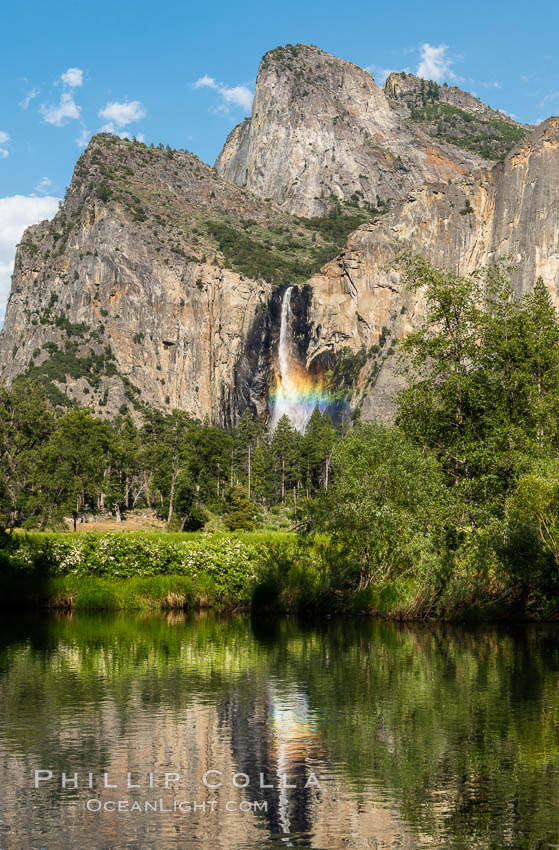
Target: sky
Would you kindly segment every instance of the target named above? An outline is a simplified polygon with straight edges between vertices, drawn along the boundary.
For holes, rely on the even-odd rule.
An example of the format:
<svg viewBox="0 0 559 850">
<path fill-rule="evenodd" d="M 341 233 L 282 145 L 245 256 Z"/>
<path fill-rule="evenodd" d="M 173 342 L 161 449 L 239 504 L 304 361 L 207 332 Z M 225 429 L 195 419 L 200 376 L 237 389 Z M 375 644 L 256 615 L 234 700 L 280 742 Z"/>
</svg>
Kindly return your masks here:
<svg viewBox="0 0 559 850">
<path fill-rule="evenodd" d="M 472 0 L 467 4 L 452 2 L 379 2 L 356 0 L 299 0 L 231 2 L 168 0 L 164 3 L 141 0 L 29 0 L 25 5 L 3 3 L 0 71 L 0 322 L 8 295 L 15 247 L 26 225 L 53 215 L 70 180 L 75 162 L 92 134 L 103 130 L 190 150 L 212 165 L 230 129 L 249 114 L 259 60 L 266 51 L 281 44 L 309 43 L 370 70 L 380 85 L 390 70 L 407 70 L 429 79 L 458 85 L 525 123 L 536 123 L 559 111 L 559 4 L 552 0 L 528 4 L 514 0 Z"/>
</svg>

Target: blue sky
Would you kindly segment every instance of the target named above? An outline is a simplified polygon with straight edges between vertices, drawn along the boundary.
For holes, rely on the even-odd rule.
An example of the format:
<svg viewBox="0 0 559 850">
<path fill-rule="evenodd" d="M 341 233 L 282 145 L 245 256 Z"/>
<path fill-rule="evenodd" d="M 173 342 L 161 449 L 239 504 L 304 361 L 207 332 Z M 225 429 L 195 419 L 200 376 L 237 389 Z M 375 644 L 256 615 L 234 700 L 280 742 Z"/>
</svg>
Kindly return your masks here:
<svg viewBox="0 0 559 850">
<path fill-rule="evenodd" d="M 0 120 L 0 302 L 4 302 L 17 232 L 32 221 L 52 214 L 71 177 L 74 164 L 89 136 L 103 128 L 190 150 L 212 164 L 229 130 L 250 112 L 250 103 L 260 56 L 276 45 L 305 41 L 369 69 L 380 83 L 387 71 L 405 69 L 461 86 L 522 121 L 532 123 L 559 112 L 558 24 L 559 6 L 556 2 L 469 2 L 362 2 L 323 0 L 236 3 L 127 0 L 29 0 L 25 5 L 4 4 L 2 14 L 3 46 L 1 55 Z"/>
</svg>

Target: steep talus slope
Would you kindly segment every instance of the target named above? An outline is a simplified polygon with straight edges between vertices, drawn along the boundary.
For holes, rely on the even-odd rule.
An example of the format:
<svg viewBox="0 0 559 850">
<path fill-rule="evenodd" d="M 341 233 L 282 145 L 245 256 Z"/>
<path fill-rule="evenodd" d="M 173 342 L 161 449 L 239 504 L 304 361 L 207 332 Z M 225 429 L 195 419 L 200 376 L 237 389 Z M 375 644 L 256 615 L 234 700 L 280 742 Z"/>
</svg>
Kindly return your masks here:
<svg viewBox="0 0 559 850">
<path fill-rule="evenodd" d="M 399 385 L 391 355 L 394 341 L 410 332 L 425 312 L 421 293 L 412 294 L 403 290 L 399 273 L 391 268 L 397 253 L 403 248 L 410 248 L 426 257 L 433 265 L 465 274 L 500 259 L 510 259 L 514 284 L 519 293 L 528 290 L 541 275 L 555 302 L 559 306 L 559 119 L 551 118 L 525 137 L 501 163 L 455 184 L 431 184 L 412 191 L 404 202 L 384 216 L 364 225 L 351 235 L 344 252 L 310 281 L 313 289 L 307 362 L 347 345 L 355 354 L 364 348 L 368 355 L 367 363 L 362 369 L 359 381 L 363 414 L 368 418 L 389 416 L 393 410 L 392 395 Z"/>
<path fill-rule="evenodd" d="M 298 45 L 274 49 L 265 55 L 259 69 L 251 117 L 231 132 L 214 167 L 222 176 L 262 197 L 274 199 L 284 210 L 300 215 L 311 216 L 327 213 L 331 196 L 343 201 L 358 197 L 374 205 L 403 197 L 414 187 L 430 180 L 455 180 L 481 165 L 483 160 L 475 154 L 434 141 L 395 109 L 367 71 L 311 46 Z"/>
<path fill-rule="evenodd" d="M 432 137 L 472 152 L 488 160 L 501 160 L 527 131 L 527 127 L 517 122 L 502 112 L 493 109 L 473 95 L 455 86 L 442 86 L 407 73 L 392 72 L 387 79 L 383 90 L 392 105 L 400 109 L 402 117 L 411 121 Z"/>
<path fill-rule="evenodd" d="M 144 402 L 166 409 L 178 407 L 219 422 L 231 421 L 238 413 L 238 406 L 250 403 L 260 411 L 265 403 L 269 353 L 267 310 L 273 283 L 302 281 L 340 249 L 329 237 L 282 212 L 279 208 L 222 179 L 195 156 L 102 135 L 94 138 L 77 164 L 65 202 L 54 220 L 27 229 L 17 253 L 13 283 L 0 344 L 0 378 L 7 382 L 25 372 L 45 382 L 54 401 L 88 404 L 95 411 L 112 415 L 124 406 L 137 407 Z M 341 218 L 351 230 L 365 218 L 358 210 Z"/>
</svg>

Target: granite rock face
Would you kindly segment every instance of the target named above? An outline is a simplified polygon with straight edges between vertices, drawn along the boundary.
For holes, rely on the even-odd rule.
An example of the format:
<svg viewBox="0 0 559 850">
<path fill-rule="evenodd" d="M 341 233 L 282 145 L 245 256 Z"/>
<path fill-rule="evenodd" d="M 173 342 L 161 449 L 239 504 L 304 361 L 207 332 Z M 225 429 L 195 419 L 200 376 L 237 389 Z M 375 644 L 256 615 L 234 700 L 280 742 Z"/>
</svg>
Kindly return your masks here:
<svg viewBox="0 0 559 850">
<path fill-rule="evenodd" d="M 399 109 L 403 119 L 410 121 L 430 136 L 440 141 L 444 141 L 479 155 L 488 160 L 501 160 L 530 128 L 517 122 L 503 112 L 493 109 L 478 98 L 455 86 L 439 85 L 432 81 L 427 81 L 408 73 L 391 73 L 385 83 L 384 92 L 394 108 Z"/>
<path fill-rule="evenodd" d="M 78 164 L 63 208 L 52 221 L 28 228 L 19 247 L 3 332 L 0 336 L 0 379 L 8 383 L 21 372 L 47 378 L 58 402 L 68 400 L 91 408 L 96 414 L 113 415 L 124 405 L 132 409 L 142 401 L 168 411 L 176 407 L 223 424 L 236 417 L 235 386 L 239 397 L 262 405 L 262 394 L 251 392 L 251 382 L 259 382 L 254 370 L 243 379 L 235 372 L 270 296 L 272 285 L 223 267 L 218 250 L 203 226 L 210 214 L 263 223 L 283 219 L 282 213 L 234 186 L 225 186 L 210 168 L 191 155 L 156 151 L 120 140 L 96 137 Z"/>
<path fill-rule="evenodd" d="M 0 336 L 0 381 L 8 384 L 23 373 L 44 381 L 55 403 L 88 406 L 97 414 L 111 416 L 127 408 L 140 415 L 143 403 L 168 411 L 177 408 L 226 426 L 236 421 L 246 407 L 265 416 L 278 336 L 282 294 L 286 285 L 296 285 L 292 300 L 297 316 L 297 352 L 312 373 L 334 368 L 338 357 L 352 355 L 355 364 L 353 405 L 361 408 L 363 418 L 389 418 L 394 413 L 394 394 L 403 383 L 395 368 L 395 342 L 415 328 L 424 315 L 423 294 L 406 292 L 392 262 L 402 246 L 422 254 L 436 266 L 464 273 L 508 257 L 518 293 L 528 290 L 540 274 L 559 307 L 559 119 L 553 117 L 528 134 L 498 164 L 481 166 L 479 157 L 438 145 L 404 119 L 405 104 L 393 105 L 367 72 L 313 48 L 301 46 L 267 53 L 260 70 L 252 118 L 232 132 L 214 170 L 189 153 L 159 149 L 105 135 L 95 137 L 77 164 L 69 191 L 56 218 L 27 229 L 19 246 L 4 328 Z M 343 221 L 354 229 L 341 253 L 327 230 Z M 340 220 L 308 220 L 300 216 L 332 211 L 332 194 L 342 202 Z M 395 199 L 383 215 L 368 213 L 378 202 L 377 196 Z"/>
<path fill-rule="evenodd" d="M 528 291 L 538 277 L 542 277 L 557 307 L 559 300 L 559 118 L 550 118 L 525 137 L 502 162 L 456 184 L 429 184 L 413 191 L 397 208 L 361 227 L 351 235 L 342 254 L 311 279 L 313 293 L 308 361 L 345 346 L 356 352 L 373 347 L 380 349 L 370 356 L 359 377 L 360 395 L 359 400 L 364 418 L 389 418 L 394 410 L 393 396 L 403 383 L 396 373 L 395 358 L 391 356 L 394 342 L 411 332 L 425 314 L 421 292 L 411 293 L 403 288 L 399 273 L 392 268 L 397 253 L 404 247 L 421 254 L 437 267 L 465 274 L 503 259 L 510 263 L 512 279 L 517 293 Z"/>
<path fill-rule="evenodd" d="M 298 45 L 274 49 L 264 56 L 258 73 L 252 115 L 231 132 L 214 166 L 220 175 L 262 197 L 274 199 L 284 210 L 297 215 L 312 216 L 328 212 L 332 196 L 341 201 L 358 198 L 375 205 L 381 200 L 401 199 L 414 187 L 431 180 L 454 181 L 480 166 L 485 161 L 477 155 L 434 140 L 424 133 L 395 108 L 369 72 L 311 46 Z"/>
<path fill-rule="evenodd" d="M 410 109 L 437 102 L 448 104 L 476 116 L 501 119 L 515 127 L 524 127 L 502 111 L 494 109 L 472 94 L 463 90 L 456 86 L 440 85 L 432 81 L 425 80 L 410 73 L 400 72 L 391 72 L 387 78 L 384 87 L 385 94 L 393 103 L 403 103 Z"/>
</svg>

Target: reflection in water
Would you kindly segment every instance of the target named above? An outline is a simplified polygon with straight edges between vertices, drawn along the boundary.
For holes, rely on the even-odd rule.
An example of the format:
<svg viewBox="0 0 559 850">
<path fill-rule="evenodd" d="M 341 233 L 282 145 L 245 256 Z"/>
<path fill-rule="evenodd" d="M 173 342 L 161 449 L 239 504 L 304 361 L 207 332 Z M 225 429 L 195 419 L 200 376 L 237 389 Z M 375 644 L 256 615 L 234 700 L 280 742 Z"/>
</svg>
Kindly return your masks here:
<svg viewBox="0 0 559 850">
<path fill-rule="evenodd" d="M 553 627 L 456 629 L 360 621 L 305 628 L 290 619 L 261 625 L 242 618 L 173 615 L 166 617 L 65 616 L 33 619 L 4 626 L 0 649 L 0 783 L 1 787 L 0 844 L 1 850 L 133 848 L 139 850 L 182 848 L 387 848 L 545 848 L 559 845 L 559 632 Z M 118 808 L 123 811 L 88 811 L 87 800 Z M 35 770 L 51 771 L 41 775 L 40 788 L 33 785 Z"/>
</svg>

